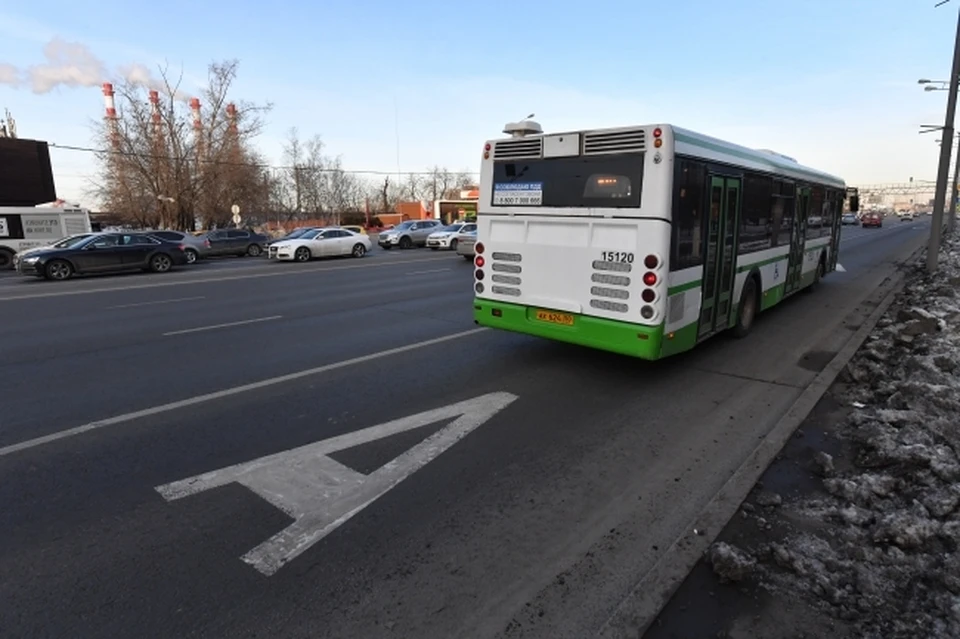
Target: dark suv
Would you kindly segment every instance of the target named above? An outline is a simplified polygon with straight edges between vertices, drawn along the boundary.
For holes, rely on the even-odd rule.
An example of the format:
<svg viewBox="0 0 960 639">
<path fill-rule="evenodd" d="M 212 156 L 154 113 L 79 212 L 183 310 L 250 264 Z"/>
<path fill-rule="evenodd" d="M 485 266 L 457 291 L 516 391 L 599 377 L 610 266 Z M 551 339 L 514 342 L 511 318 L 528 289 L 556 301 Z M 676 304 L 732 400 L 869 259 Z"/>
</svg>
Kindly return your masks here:
<svg viewBox="0 0 960 639">
<path fill-rule="evenodd" d="M 241 256 L 248 255 L 254 257 L 264 254 L 265 246 L 270 239 L 267 235 L 260 234 L 248 229 L 220 229 L 211 231 L 202 237 L 210 242 L 209 256 L 219 256 L 232 255 Z"/>
</svg>

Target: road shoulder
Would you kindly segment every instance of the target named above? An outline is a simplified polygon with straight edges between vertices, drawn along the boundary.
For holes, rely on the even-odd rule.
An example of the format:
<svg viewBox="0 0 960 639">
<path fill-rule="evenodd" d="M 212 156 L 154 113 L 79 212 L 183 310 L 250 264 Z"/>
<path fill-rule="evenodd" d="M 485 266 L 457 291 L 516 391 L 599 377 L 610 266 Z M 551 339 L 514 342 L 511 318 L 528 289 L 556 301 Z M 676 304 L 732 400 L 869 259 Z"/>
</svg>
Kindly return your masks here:
<svg viewBox="0 0 960 639">
<path fill-rule="evenodd" d="M 914 637 L 954 637 L 960 635 L 958 608 L 960 558 L 956 552 L 960 542 L 960 437 L 955 432 L 960 363 L 957 332 L 960 315 L 956 289 L 960 282 L 960 241 L 947 242 L 940 272 L 930 279 L 915 265 L 901 293 L 879 321 L 863 345 L 753 487 L 750 494 L 644 634 L 644 639 L 711 637 L 881 637 L 891 639 Z"/>
</svg>

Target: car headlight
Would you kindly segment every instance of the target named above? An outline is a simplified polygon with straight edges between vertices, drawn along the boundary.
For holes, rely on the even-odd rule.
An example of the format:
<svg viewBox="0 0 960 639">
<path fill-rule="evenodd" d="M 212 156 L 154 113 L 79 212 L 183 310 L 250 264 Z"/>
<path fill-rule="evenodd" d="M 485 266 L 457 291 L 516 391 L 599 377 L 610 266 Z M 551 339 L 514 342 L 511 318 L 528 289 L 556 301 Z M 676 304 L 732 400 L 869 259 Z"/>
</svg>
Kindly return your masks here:
<svg viewBox="0 0 960 639">
<path fill-rule="evenodd" d="M 23 258 L 22 262 L 25 264 L 35 264 L 39 261 L 39 257 L 35 256 L 28 256 Z"/>
</svg>

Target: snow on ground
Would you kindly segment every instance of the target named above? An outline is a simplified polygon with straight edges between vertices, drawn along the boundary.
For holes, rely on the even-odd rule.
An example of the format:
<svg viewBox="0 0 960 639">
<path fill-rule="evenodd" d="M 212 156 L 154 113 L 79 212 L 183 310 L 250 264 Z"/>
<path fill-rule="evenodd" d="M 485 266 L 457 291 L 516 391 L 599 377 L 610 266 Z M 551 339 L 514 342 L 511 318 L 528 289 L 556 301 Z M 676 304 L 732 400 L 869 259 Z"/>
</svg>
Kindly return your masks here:
<svg viewBox="0 0 960 639">
<path fill-rule="evenodd" d="M 779 516 L 797 523 L 781 541 L 759 543 L 755 548 L 736 548 L 727 543 L 715 543 L 706 556 L 722 581 L 739 581 L 750 575 L 779 597 L 807 597 L 822 611 L 869 639 L 960 637 L 960 400 L 960 239 L 946 239 L 939 271 L 931 278 L 922 271 L 922 259 L 908 272 L 905 288 L 845 370 L 846 402 L 855 408 L 836 432 L 854 450 L 853 460 L 836 460 L 824 451 L 815 457 L 823 490 L 796 503 L 768 498 L 768 507 L 777 509 Z"/>
</svg>

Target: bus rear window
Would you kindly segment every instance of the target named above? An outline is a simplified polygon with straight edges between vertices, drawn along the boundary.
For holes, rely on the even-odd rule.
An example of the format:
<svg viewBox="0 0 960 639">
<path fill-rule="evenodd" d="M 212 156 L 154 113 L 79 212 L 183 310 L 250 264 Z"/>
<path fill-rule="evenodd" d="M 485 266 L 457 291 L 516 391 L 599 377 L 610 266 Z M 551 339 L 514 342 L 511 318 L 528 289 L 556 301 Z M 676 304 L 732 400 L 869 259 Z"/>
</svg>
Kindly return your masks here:
<svg viewBox="0 0 960 639">
<path fill-rule="evenodd" d="M 575 157 L 495 162 L 491 206 L 515 206 L 567 208 L 639 208 L 643 171 L 643 154 L 625 154 L 588 157 Z"/>
</svg>

